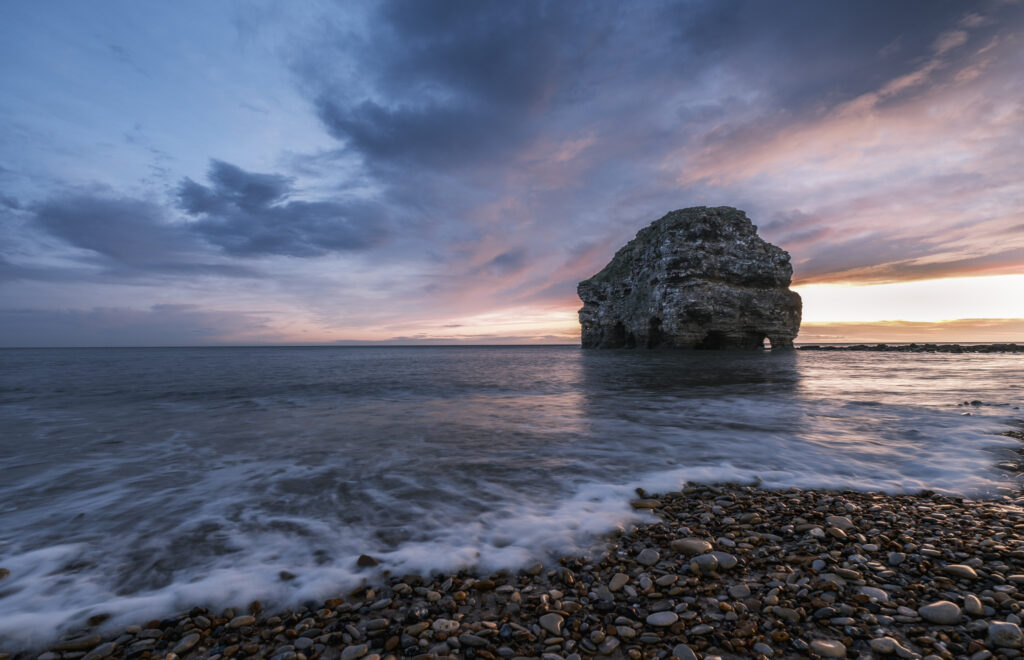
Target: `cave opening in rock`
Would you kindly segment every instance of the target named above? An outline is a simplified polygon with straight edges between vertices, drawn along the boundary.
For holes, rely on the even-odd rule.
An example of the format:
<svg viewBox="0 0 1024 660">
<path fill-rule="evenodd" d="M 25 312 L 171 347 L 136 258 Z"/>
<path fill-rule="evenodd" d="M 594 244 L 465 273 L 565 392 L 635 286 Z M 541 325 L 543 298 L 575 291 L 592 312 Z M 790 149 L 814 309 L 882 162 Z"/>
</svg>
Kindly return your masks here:
<svg viewBox="0 0 1024 660">
<path fill-rule="evenodd" d="M 712 330 L 708 332 L 697 346 L 697 348 L 709 350 L 719 350 L 724 348 L 726 339 L 724 332 Z"/>
<path fill-rule="evenodd" d="M 655 316 L 650 319 L 648 326 L 647 347 L 650 348 L 654 348 L 660 345 L 663 341 L 662 324 L 662 320 L 658 317 Z"/>
<path fill-rule="evenodd" d="M 624 324 L 621 322 L 617 322 L 613 328 L 611 342 L 608 343 L 613 347 L 623 347 L 626 343 L 626 332 Z"/>
</svg>

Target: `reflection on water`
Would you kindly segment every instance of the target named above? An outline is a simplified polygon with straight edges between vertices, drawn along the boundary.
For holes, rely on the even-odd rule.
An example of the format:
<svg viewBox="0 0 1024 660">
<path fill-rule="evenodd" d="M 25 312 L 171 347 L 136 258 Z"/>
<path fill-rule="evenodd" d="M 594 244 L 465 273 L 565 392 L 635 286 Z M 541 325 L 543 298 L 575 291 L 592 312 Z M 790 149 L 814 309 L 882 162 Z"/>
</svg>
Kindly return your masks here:
<svg viewBox="0 0 1024 660">
<path fill-rule="evenodd" d="M 626 502 L 633 487 L 672 488 L 687 479 L 759 479 L 769 486 L 795 485 L 974 492 L 1002 479 L 991 467 L 1006 439 L 992 434 L 1018 416 L 1024 393 L 1020 356 L 862 353 L 586 351 L 571 347 L 427 348 L 112 349 L 0 351 L 0 556 L 11 571 L 0 600 L 0 636 L 48 634 L 54 620 L 76 620 L 102 609 L 129 617 L 156 616 L 200 602 L 290 602 L 327 596 L 358 579 L 353 560 L 366 551 L 395 571 L 520 564 L 537 555 L 586 549 L 595 535 L 633 517 Z M 300 576 L 287 584 L 277 578 L 282 569 Z"/>
</svg>

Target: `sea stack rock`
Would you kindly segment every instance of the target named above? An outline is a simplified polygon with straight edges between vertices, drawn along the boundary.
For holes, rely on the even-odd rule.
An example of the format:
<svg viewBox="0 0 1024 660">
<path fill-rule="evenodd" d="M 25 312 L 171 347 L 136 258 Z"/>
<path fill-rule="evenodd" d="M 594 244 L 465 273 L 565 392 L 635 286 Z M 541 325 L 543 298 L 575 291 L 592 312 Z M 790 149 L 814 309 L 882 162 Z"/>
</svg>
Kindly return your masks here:
<svg viewBox="0 0 1024 660">
<path fill-rule="evenodd" d="M 802 305 L 799 295 L 789 289 L 792 273 L 789 253 L 759 238 L 756 228 L 743 211 L 730 207 L 694 207 L 671 212 L 638 232 L 598 274 L 578 284 L 578 293 L 585 305 L 579 311 L 583 348 L 761 348 L 768 337 L 772 348 L 791 348 L 800 326 Z"/>
</svg>

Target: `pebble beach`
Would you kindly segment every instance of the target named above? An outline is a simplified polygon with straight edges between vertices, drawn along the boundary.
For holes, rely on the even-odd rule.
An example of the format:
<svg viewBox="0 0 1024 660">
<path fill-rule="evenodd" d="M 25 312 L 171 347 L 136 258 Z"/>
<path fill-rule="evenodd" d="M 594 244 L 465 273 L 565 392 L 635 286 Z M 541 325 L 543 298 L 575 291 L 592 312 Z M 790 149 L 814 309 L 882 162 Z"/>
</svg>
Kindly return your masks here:
<svg viewBox="0 0 1024 660">
<path fill-rule="evenodd" d="M 0 658 L 51 660 L 272 658 L 276 660 L 438 658 L 736 658 L 814 657 L 1013 658 L 1022 655 L 1021 608 L 1024 594 L 1024 496 L 1007 491 L 987 499 L 968 499 L 927 492 L 899 495 L 864 492 L 792 489 L 766 490 L 752 485 L 688 485 L 676 493 L 638 493 L 632 507 L 651 513 L 651 522 L 606 538 L 603 552 L 487 575 L 384 575 L 375 572 L 375 558 L 361 557 L 367 584 L 356 591 L 294 611 L 264 612 L 259 603 L 219 612 L 200 608 L 110 634 L 80 632 L 44 651 L 3 653 Z"/>
</svg>

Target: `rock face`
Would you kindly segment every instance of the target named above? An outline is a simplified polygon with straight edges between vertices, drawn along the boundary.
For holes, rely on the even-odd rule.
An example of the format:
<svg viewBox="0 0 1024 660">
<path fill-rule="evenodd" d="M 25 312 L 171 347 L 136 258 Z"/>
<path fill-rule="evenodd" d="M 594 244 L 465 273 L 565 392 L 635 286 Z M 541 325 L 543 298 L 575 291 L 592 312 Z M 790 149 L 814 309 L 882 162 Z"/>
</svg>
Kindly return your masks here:
<svg viewBox="0 0 1024 660">
<path fill-rule="evenodd" d="M 579 312 L 583 348 L 661 347 L 680 348 L 761 348 L 766 337 L 774 348 L 791 348 L 799 329 L 802 305 L 799 295 L 789 290 L 792 272 L 789 253 L 761 239 L 744 212 L 731 207 L 694 207 L 671 212 L 640 231 L 598 274 L 578 284 L 578 294 L 585 304 Z"/>
</svg>

